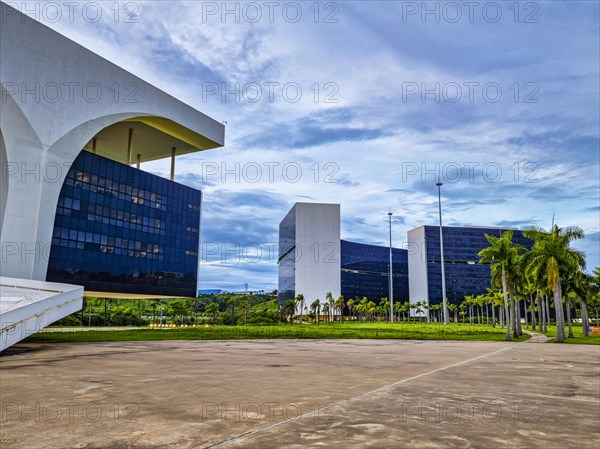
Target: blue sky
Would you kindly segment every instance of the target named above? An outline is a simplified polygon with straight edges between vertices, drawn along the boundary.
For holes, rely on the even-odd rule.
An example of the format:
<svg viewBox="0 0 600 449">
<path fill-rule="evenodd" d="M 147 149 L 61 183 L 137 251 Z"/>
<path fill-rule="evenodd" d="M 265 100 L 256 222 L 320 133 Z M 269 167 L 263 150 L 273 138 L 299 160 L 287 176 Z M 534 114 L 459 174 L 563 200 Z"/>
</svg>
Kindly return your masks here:
<svg viewBox="0 0 600 449">
<path fill-rule="evenodd" d="M 437 172 L 444 183 L 442 197 L 446 225 L 550 226 L 553 213 L 559 226 L 580 225 L 588 237 L 576 245 L 587 253 L 588 270 L 599 264 L 600 90 L 599 2 L 508 2 L 481 2 L 472 10 L 462 2 L 427 2 L 428 15 L 420 2 L 320 2 L 276 2 L 271 11 L 266 3 L 227 3 L 229 14 L 223 15 L 223 2 L 151 1 L 119 4 L 117 16 L 112 2 L 103 3 L 102 17 L 94 23 L 82 10 L 83 2 L 70 20 L 66 12 L 58 22 L 40 8 L 30 15 L 227 125 L 225 147 L 178 158 L 177 180 L 204 190 L 202 237 L 207 255 L 201 266 L 201 288 L 242 289 L 246 281 L 251 289 L 276 289 L 277 267 L 274 258 L 278 224 L 296 200 L 342 203 L 342 238 L 375 244 L 387 241 L 387 209 L 394 211 L 394 242 L 400 247 L 406 240 L 406 231 L 424 224 L 437 224 Z M 167 175 L 167 161 L 144 164 L 142 169 Z"/>
</svg>

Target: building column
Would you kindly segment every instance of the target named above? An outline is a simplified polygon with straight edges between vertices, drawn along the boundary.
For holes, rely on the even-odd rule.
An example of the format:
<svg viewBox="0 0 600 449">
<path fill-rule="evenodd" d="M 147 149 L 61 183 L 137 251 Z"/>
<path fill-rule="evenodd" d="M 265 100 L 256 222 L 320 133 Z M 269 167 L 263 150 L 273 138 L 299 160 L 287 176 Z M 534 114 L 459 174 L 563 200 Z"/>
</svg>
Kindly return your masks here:
<svg viewBox="0 0 600 449">
<path fill-rule="evenodd" d="M 137 156 L 136 165 L 137 169 L 140 169 L 141 161 L 141 154 L 137 154 Z"/>
<path fill-rule="evenodd" d="M 95 136 L 92 141 L 92 153 L 95 154 L 96 154 L 97 148 L 97 140 Z"/>
<path fill-rule="evenodd" d="M 127 164 L 130 165 L 132 164 L 132 145 L 133 133 L 133 129 L 130 128 L 129 131 L 128 139 L 127 158 Z"/>
<path fill-rule="evenodd" d="M 173 181 L 174 181 L 175 169 L 175 161 L 176 151 L 176 147 L 172 147 L 171 158 L 171 165 L 170 180 Z"/>
</svg>

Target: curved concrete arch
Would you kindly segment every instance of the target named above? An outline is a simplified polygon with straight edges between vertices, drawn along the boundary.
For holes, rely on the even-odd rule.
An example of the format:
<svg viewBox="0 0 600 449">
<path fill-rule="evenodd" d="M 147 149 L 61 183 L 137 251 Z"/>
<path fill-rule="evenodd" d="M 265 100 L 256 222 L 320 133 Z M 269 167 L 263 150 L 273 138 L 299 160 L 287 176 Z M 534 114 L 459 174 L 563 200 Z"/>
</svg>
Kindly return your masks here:
<svg viewBox="0 0 600 449">
<path fill-rule="evenodd" d="M 2 112 L 0 116 L 0 129 L 1 137 L 0 150 L 2 182 L 0 200 L 1 221 L 0 234 L 2 245 L 2 258 L 0 265 L 2 274 L 8 276 L 23 272 L 25 252 L 28 248 L 24 236 L 33 236 L 37 227 L 37 212 L 39 205 L 39 193 L 41 189 L 39 156 L 43 155 L 43 146 L 31 123 L 17 102 L 1 83 L 0 88 L 0 93 L 2 100 Z M 29 244 L 29 249 L 33 249 L 35 246 L 33 238 Z"/>
</svg>

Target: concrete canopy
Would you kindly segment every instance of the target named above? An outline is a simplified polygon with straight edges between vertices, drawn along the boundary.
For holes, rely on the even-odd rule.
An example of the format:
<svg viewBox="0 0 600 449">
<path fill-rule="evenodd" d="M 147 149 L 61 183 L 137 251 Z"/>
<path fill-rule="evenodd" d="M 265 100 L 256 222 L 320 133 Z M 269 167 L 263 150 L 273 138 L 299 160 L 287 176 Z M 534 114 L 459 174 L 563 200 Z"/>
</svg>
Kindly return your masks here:
<svg viewBox="0 0 600 449">
<path fill-rule="evenodd" d="M 176 148 L 176 152 L 178 156 L 221 146 L 218 142 L 212 140 L 171 120 L 162 117 L 150 116 L 133 118 L 118 122 L 103 129 L 83 147 L 87 151 L 93 151 L 95 145 L 95 153 L 122 163 L 135 162 L 139 153 L 141 163 L 170 157 L 172 148 Z M 132 139 L 132 160 L 128 161 L 129 129 L 133 130 Z"/>
</svg>

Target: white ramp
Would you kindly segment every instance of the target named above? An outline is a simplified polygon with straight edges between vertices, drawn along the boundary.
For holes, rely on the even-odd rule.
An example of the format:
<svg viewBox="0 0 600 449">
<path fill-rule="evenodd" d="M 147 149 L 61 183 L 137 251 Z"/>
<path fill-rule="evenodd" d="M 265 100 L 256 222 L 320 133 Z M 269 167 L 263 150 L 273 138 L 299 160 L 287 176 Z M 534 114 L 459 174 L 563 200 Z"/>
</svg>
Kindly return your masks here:
<svg viewBox="0 0 600 449">
<path fill-rule="evenodd" d="M 0 351 L 5 349 L 54 322 L 81 309 L 82 307 L 83 287 L 74 285 L 4 277 L 0 277 Z"/>
</svg>

